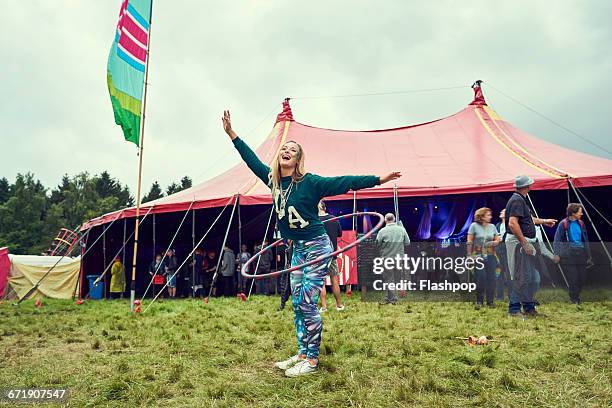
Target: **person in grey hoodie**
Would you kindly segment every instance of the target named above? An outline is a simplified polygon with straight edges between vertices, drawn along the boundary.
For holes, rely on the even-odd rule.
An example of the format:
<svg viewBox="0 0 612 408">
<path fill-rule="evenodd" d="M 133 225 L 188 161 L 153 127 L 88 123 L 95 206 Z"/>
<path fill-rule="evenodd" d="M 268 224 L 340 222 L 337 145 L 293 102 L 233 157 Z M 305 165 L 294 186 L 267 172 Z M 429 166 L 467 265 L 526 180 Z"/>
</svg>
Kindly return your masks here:
<svg viewBox="0 0 612 408">
<path fill-rule="evenodd" d="M 230 247 L 226 245 L 223 251 L 223 255 L 220 268 L 220 293 L 218 293 L 218 297 L 222 295 L 226 297 L 234 295 L 234 272 L 236 269 L 236 255 Z"/>
<path fill-rule="evenodd" d="M 376 242 L 382 258 L 395 258 L 397 254 L 403 257 L 406 246 L 410 244 L 410 240 L 406 231 L 403 226 L 397 223 L 393 213 L 386 213 L 385 218 L 386 226 L 379 231 L 376 238 Z M 400 276 L 400 271 L 393 269 L 383 271 L 383 279 L 385 283 L 397 283 Z M 397 291 L 387 290 L 386 296 L 380 304 L 395 304 L 397 301 Z"/>
</svg>

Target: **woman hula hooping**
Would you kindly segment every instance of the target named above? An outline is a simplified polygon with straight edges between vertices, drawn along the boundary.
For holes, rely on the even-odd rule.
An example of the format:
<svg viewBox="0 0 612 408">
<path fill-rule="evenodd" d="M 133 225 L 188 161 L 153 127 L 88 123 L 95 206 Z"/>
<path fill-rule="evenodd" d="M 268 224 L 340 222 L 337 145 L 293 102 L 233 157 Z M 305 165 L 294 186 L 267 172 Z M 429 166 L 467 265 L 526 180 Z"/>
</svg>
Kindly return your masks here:
<svg viewBox="0 0 612 408">
<path fill-rule="evenodd" d="M 274 206 L 278 219 L 278 225 L 282 237 L 293 242 L 292 266 L 296 266 L 325 255 L 332 253 L 333 249 L 325 229 L 318 216 L 318 203 L 324 197 L 342 194 L 352 190 L 368 188 L 394 180 L 402 176 L 399 171 L 384 175 L 324 177 L 306 172 L 304 166 L 305 154 L 301 146 L 293 141 L 288 141 L 281 147 L 270 168 L 260 160 L 244 141 L 240 139 L 232 128 L 229 110 L 224 112 L 222 120 L 224 130 L 229 136 L 244 161 L 254 174 L 271 188 Z M 319 351 L 322 332 L 322 321 L 317 306 L 319 295 L 329 268 L 330 260 L 291 272 L 290 280 L 295 326 L 298 344 L 298 353 L 286 360 L 275 363 L 276 367 L 285 371 L 286 376 L 293 377 L 310 374 L 317 371 Z"/>
</svg>

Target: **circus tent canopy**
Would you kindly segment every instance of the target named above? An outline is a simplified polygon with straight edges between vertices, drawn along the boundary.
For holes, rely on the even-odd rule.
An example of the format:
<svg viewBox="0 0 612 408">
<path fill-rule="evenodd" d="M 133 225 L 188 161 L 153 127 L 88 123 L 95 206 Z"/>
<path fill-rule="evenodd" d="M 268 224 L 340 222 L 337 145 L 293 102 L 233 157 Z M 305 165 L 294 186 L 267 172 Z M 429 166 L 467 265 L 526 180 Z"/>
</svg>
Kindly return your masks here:
<svg viewBox="0 0 612 408">
<path fill-rule="evenodd" d="M 306 152 L 306 167 L 308 171 L 325 176 L 352 174 L 386 174 L 392 171 L 401 171 L 404 176 L 397 181 L 397 195 L 401 197 L 511 191 L 515 175 L 527 174 L 535 180 L 534 189 L 555 190 L 568 188 L 567 179 L 571 179 L 576 187 L 612 186 L 612 160 L 581 153 L 546 142 L 516 128 L 487 105 L 480 87 L 476 86 L 474 100 L 464 109 L 449 117 L 422 124 L 391 129 L 363 131 L 347 131 L 318 128 L 295 121 L 288 100 L 283 103 L 283 109 L 267 139 L 255 151 L 264 162 L 270 163 L 278 150 L 286 141 L 292 140 L 301 144 Z M 141 215 L 153 207 L 150 213 L 161 213 L 222 206 L 239 194 L 241 206 L 271 203 L 270 190 L 241 162 L 229 170 L 201 184 L 155 201 L 145 203 L 141 208 Z M 118 219 L 135 216 L 135 207 L 100 216 L 83 225 L 83 230 Z M 394 185 L 385 185 L 357 192 L 359 199 L 392 197 Z M 353 199 L 353 194 L 349 193 L 331 199 Z"/>
</svg>

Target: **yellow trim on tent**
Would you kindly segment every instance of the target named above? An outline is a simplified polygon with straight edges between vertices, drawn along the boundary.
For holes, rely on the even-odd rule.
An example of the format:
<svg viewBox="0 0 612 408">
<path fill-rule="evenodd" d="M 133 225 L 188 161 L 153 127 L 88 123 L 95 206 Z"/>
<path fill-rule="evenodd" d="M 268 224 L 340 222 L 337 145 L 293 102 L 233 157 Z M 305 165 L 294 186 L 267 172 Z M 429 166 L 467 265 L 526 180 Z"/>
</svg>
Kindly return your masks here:
<svg viewBox="0 0 612 408">
<path fill-rule="evenodd" d="M 540 167 L 521 156 L 514 151 L 505 143 L 500 139 L 484 120 L 484 119 L 480 113 L 478 108 L 475 108 L 474 111 L 476 115 L 487 132 L 502 146 L 506 149 L 512 154 L 524 162 L 531 167 L 537 170 L 542 173 L 546 174 L 558 179 L 562 179 L 565 178 Z"/>
</svg>

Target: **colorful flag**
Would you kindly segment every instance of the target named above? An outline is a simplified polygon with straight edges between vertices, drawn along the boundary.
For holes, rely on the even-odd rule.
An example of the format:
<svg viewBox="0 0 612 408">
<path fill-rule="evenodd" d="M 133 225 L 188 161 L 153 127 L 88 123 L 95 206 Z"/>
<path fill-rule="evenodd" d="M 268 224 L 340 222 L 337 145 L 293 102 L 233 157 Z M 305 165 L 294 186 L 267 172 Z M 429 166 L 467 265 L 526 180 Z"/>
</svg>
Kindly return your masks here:
<svg viewBox="0 0 612 408">
<path fill-rule="evenodd" d="M 119 18 L 115 34 L 115 38 L 109 54 L 107 72 L 107 82 L 115 119 L 115 123 L 121 126 L 126 140 L 134 143 L 138 146 L 140 142 L 140 130 L 142 103 L 149 36 L 149 31 L 151 12 L 151 0 L 123 0 L 119 14 Z"/>
</svg>

